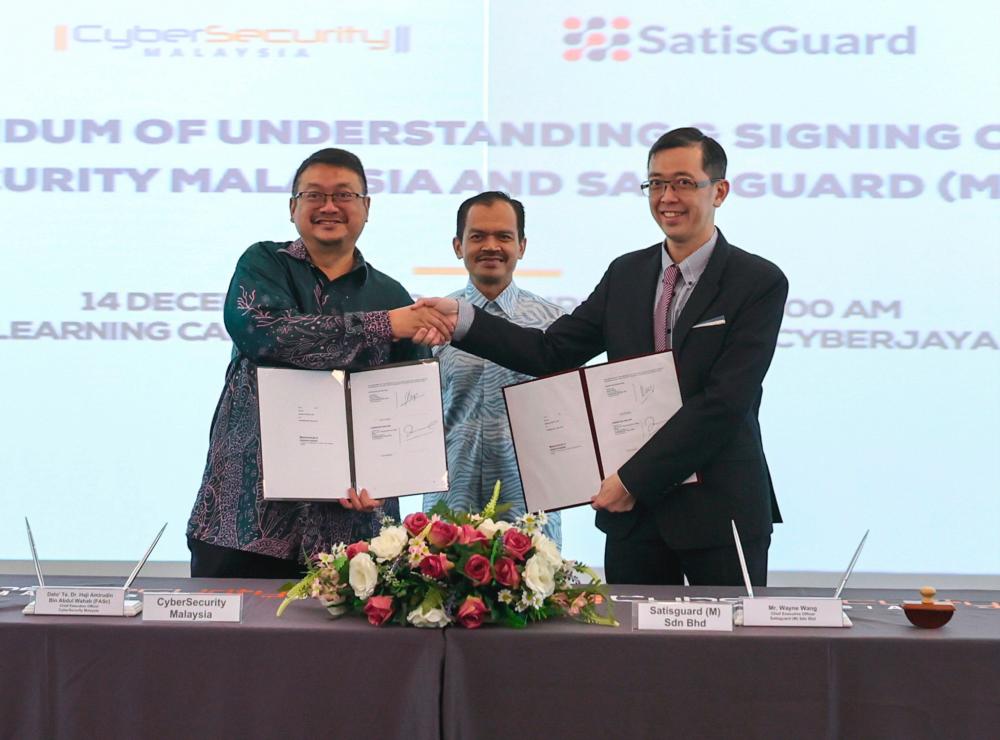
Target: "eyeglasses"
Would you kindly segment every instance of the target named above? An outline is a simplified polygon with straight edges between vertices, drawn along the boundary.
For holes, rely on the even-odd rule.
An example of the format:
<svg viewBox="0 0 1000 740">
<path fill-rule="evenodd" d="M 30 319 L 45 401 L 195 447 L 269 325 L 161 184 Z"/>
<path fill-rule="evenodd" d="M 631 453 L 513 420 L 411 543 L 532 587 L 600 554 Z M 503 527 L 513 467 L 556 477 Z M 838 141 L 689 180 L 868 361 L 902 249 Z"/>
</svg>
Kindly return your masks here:
<svg viewBox="0 0 1000 740">
<path fill-rule="evenodd" d="M 344 205 L 366 197 L 365 195 L 349 191 L 339 191 L 329 194 L 318 191 L 302 191 L 292 196 L 301 202 L 311 206 L 324 206 L 328 198 L 336 204 Z"/>
<path fill-rule="evenodd" d="M 721 181 L 724 178 L 713 178 L 701 181 L 697 181 L 691 178 L 682 176 L 671 179 L 652 179 L 645 181 L 640 184 L 640 189 L 646 194 L 651 197 L 660 195 L 669 185 L 676 192 L 689 192 L 706 187 L 713 183 Z"/>
</svg>

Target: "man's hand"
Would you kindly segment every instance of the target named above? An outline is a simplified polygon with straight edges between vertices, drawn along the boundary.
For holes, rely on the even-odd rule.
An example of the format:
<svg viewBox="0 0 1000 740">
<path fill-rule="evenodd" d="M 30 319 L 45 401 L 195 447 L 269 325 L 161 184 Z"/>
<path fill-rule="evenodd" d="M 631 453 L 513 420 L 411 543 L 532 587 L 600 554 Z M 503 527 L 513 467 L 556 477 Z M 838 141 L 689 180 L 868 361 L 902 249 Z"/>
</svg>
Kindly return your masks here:
<svg viewBox="0 0 1000 740">
<path fill-rule="evenodd" d="M 605 510 L 611 512 L 624 512 L 632 510 L 636 502 L 635 498 L 626 490 L 617 473 L 616 473 L 603 480 L 599 493 L 591 498 L 591 506 L 596 510 Z"/>
<path fill-rule="evenodd" d="M 341 505 L 348 509 L 356 511 L 369 512 L 382 505 L 382 501 L 370 497 L 366 489 L 361 489 L 360 496 L 354 488 L 348 488 L 348 498 L 340 500 Z"/>
<path fill-rule="evenodd" d="M 453 298 L 425 297 L 420 299 L 409 307 L 412 309 L 418 309 L 424 307 L 434 308 L 440 313 L 447 316 L 457 316 L 458 310 L 458 300 Z"/>
<path fill-rule="evenodd" d="M 449 341 L 458 319 L 458 301 L 453 298 L 422 298 L 410 306 L 410 310 L 432 309 L 437 311 L 448 322 L 450 330 L 446 337 L 440 330 L 429 328 L 421 328 L 412 338 L 413 343 L 431 346 L 443 345 Z"/>
<path fill-rule="evenodd" d="M 388 312 L 392 333 L 394 340 L 403 339 L 413 339 L 416 343 L 435 344 L 443 344 L 450 341 L 456 318 L 443 316 L 440 312 L 431 307 L 414 305 L 393 310 Z"/>
</svg>

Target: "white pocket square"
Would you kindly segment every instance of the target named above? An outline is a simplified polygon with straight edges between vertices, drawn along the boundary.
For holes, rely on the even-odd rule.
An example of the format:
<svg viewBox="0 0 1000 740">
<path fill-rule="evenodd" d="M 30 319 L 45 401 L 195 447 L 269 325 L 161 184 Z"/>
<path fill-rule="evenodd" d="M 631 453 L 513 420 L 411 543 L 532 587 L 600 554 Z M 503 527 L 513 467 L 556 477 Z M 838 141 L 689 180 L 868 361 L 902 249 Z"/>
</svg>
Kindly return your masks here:
<svg viewBox="0 0 1000 740">
<path fill-rule="evenodd" d="M 696 329 L 709 327 L 722 325 L 726 324 L 725 317 L 720 315 L 720 316 L 710 319 L 700 323 L 693 326 L 691 330 Z"/>
</svg>

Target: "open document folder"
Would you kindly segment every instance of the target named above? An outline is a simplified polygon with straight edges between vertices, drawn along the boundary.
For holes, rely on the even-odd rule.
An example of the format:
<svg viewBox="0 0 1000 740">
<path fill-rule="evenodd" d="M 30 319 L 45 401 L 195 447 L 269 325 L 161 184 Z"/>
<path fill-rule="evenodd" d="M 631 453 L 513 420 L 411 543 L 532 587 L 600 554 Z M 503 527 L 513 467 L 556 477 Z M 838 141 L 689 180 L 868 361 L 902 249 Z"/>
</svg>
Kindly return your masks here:
<svg viewBox="0 0 1000 740">
<path fill-rule="evenodd" d="M 264 498 L 283 500 L 327 500 L 347 497 L 347 488 L 366 488 L 373 499 L 448 490 L 439 364 L 435 359 L 355 371 L 322 371 L 258 367 Z"/>
<path fill-rule="evenodd" d="M 588 502 L 598 491 L 604 478 L 615 472 L 681 408 L 682 402 L 673 355 L 668 351 L 583 368 L 505 387 L 504 394 L 527 509 L 531 511 L 560 509 Z M 684 482 L 696 483 L 696 475 Z"/>
</svg>

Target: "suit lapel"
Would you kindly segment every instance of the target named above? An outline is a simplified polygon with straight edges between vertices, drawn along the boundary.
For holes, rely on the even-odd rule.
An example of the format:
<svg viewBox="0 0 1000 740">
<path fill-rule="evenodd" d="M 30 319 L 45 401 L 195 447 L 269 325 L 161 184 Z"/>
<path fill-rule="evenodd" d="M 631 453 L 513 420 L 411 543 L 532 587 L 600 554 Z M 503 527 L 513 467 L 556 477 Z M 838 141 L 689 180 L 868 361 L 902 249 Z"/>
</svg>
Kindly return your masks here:
<svg viewBox="0 0 1000 740">
<path fill-rule="evenodd" d="M 728 243 L 719 230 L 717 242 L 705 270 L 684 307 L 672 331 L 672 348 L 677 354 L 681 350 L 684 341 L 689 331 L 710 304 L 719 291 L 719 283 L 730 249 Z"/>
</svg>

